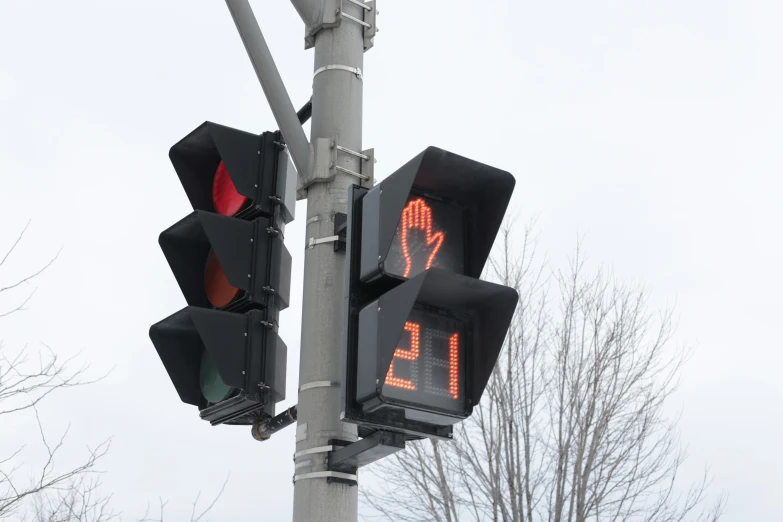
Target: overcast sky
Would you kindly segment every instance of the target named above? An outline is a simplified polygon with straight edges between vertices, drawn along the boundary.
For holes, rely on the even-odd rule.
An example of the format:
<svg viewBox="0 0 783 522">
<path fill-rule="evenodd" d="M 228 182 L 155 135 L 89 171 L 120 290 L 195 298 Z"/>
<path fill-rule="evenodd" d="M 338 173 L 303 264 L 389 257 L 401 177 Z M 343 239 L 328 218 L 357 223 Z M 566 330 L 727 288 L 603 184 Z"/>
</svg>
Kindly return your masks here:
<svg viewBox="0 0 783 522">
<path fill-rule="evenodd" d="M 591 263 L 612 267 L 618 276 L 648 285 L 654 308 L 676 303 L 679 328 L 674 342 L 696 347 L 671 408 L 681 412 L 681 436 L 690 449 L 684 476 L 695 477 L 708 465 L 715 477 L 713 492 L 730 494 L 726 522 L 783 520 L 780 471 L 783 467 L 782 235 L 783 151 L 783 4 L 778 0 L 706 0 L 476 1 L 380 0 L 380 32 L 364 66 L 364 147 L 375 147 L 380 179 L 432 144 L 513 172 L 518 184 L 511 204 L 523 221 L 537 217 L 541 248 L 554 267 L 563 264 L 581 234 Z M 0 277 L 0 284 L 43 264 L 63 246 L 61 257 L 34 285 L 38 289 L 28 311 L 0 320 L 0 337 L 8 349 L 49 346 L 63 354 L 81 353 L 96 375 L 115 368 L 103 383 L 62 394 L 42 409 L 47 429 L 57 433 L 69 425 L 71 456 L 113 435 L 113 450 L 103 463 L 105 488 L 128 518 L 143 514 L 147 502 L 168 499 L 167 515 L 179 520 L 198 492 L 213 497 L 230 471 L 232 478 L 211 519 L 238 521 L 291 519 L 294 432 L 292 428 L 259 445 L 243 427 L 210 427 L 178 397 L 148 337 L 148 327 L 182 307 L 185 303 L 157 243 L 158 234 L 192 210 L 167 157 L 169 147 L 206 119 L 257 133 L 277 128 L 223 1 L 215 0 L 0 0 L 0 253 L 32 218 L 29 234 Z M 296 107 L 310 98 L 313 52 L 303 50 L 303 25 L 288 0 L 251 2 Z M 289 346 L 287 406 L 296 403 L 304 219 L 288 225 L 286 242 L 294 260 L 291 307 L 282 314 L 281 335 Z M 29 439 L 30 417 L 0 424 L 0 450 Z M 0 310 L 12 305 L 30 287 L 0 302 Z"/>
</svg>

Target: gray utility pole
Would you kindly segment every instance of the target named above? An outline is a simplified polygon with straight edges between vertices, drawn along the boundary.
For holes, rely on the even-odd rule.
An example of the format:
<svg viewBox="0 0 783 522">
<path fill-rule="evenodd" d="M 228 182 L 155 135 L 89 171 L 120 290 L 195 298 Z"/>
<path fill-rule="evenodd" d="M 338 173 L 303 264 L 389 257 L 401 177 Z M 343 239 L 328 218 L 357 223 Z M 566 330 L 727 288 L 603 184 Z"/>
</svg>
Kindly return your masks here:
<svg viewBox="0 0 783 522">
<path fill-rule="evenodd" d="M 356 522 L 358 518 L 358 487 L 327 481 L 327 454 L 324 450 L 307 455 L 308 450 L 328 446 L 329 439 L 357 440 L 356 427 L 340 421 L 341 341 L 345 262 L 344 252 L 334 252 L 333 243 L 329 242 L 305 249 L 303 302 L 300 359 L 298 417 L 296 447 L 293 522 Z M 316 144 L 319 138 L 336 139 L 336 145 L 355 151 L 362 151 L 362 125 L 363 83 L 360 72 L 363 66 L 364 40 L 364 26 L 343 17 L 340 25 L 315 31 L 315 46 L 311 133 L 311 143 Z M 346 212 L 348 189 L 358 179 L 336 168 L 332 181 L 311 184 L 307 189 L 306 239 L 316 239 L 334 236 L 334 217 L 337 212 Z M 354 155 L 337 151 L 335 165 L 353 172 L 361 172 L 362 160 Z M 342 4 L 343 14 L 363 20 L 362 8 L 346 0 Z M 306 7 L 321 2 L 291 0 L 301 15 L 307 11 Z M 303 16 L 306 26 L 311 27 L 318 23 Z"/>
<path fill-rule="evenodd" d="M 282 81 L 247 0 L 225 0 L 299 172 L 298 197 L 307 199 L 307 211 L 301 346 L 294 482 L 293 522 L 356 522 L 358 518 L 358 487 L 330 479 L 356 480 L 356 476 L 326 469 L 330 438 L 352 442 L 357 440 L 357 426 L 340 421 L 341 350 L 345 260 L 344 252 L 334 252 L 335 213 L 346 213 L 349 186 L 355 183 L 372 186 L 373 151 L 362 151 L 363 54 L 371 45 L 375 31 L 375 2 L 356 0 L 290 0 L 305 23 L 305 47 L 315 49 L 310 143 L 306 140 Z"/>
</svg>

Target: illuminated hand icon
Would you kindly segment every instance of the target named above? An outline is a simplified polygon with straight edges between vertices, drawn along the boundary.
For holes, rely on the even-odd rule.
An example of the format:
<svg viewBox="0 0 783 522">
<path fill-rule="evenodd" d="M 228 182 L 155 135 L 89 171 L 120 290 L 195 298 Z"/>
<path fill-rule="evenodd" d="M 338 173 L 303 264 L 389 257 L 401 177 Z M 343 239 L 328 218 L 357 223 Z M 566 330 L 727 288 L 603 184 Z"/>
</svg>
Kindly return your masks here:
<svg viewBox="0 0 783 522">
<path fill-rule="evenodd" d="M 403 256 L 406 264 L 403 276 L 408 277 L 411 271 L 415 255 L 419 249 L 419 245 L 411 238 L 423 236 L 425 244 L 430 252 L 426 253 L 425 271 L 430 268 L 445 238 L 443 232 L 433 232 L 432 208 L 421 198 L 410 200 L 403 210 L 400 225 L 401 243 Z M 418 234 L 411 233 L 418 230 Z"/>
</svg>

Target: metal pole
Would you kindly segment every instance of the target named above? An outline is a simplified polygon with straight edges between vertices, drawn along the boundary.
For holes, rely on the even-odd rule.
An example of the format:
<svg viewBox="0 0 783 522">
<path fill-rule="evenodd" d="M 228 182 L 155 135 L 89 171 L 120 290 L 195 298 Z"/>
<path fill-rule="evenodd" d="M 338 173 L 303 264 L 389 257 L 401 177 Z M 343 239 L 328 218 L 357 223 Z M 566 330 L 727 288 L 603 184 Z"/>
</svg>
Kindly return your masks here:
<svg viewBox="0 0 783 522">
<path fill-rule="evenodd" d="M 333 243 L 322 243 L 310 248 L 305 247 L 304 280 L 296 452 L 327 446 L 330 439 L 356 441 L 356 426 L 339 421 L 340 388 L 334 384 L 341 380 L 340 342 L 342 319 L 342 297 L 344 286 L 344 252 L 334 252 Z M 314 71 L 318 71 L 313 80 L 313 108 L 311 126 L 311 144 L 318 138 L 335 138 L 338 145 L 356 151 L 362 151 L 362 79 L 345 68 L 325 68 L 332 65 L 340 65 L 352 69 L 363 68 L 363 26 L 344 18 L 338 27 L 318 30 L 315 36 Z M 329 481 L 320 472 L 327 472 L 327 455 L 324 451 L 296 457 L 293 522 L 356 522 L 358 518 L 358 487 Z M 307 190 L 306 241 L 334 235 L 335 212 L 346 212 L 347 189 L 357 179 L 339 171 L 331 182 L 313 184 Z M 361 159 L 353 155 L 338 152 L 336 165 L 354 172 L 361 172 Z M 346 1 L 342 6 L 345 14 L 362 19 L 362 8 Z M 299 11 L 299 0 L 291 0 Z"/>
</svg>

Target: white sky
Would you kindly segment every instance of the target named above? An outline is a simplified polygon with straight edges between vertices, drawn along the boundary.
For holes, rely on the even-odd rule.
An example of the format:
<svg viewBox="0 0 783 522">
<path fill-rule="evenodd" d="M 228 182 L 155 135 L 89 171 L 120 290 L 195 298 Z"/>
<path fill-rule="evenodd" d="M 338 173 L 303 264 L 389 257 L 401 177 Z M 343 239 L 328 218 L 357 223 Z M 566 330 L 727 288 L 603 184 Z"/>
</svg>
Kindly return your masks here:
<svg viewBox="0 0 783 522">
<path fill-rule="evenodd" d="M 783 4 L 778 0 L 641 0 L 445 2 L 426 0 L 380 0 L 379 36 L 365 60 L 364 146 L 376 148 L 380 178 L 432 144 L 513 172 L 518 182 L 512 205 L 523 221 L 537 216 L 541 245 L 555 266 L 563 262 L 582 233 L 590 260 L 613 267 L 618 276 L 647 283 L 654 307 L 677 302 L 679 326 L 676 342 L 697 347 L 672 406 L 682 411 L 681 433 L 690 450 L 685 476 L 695 476 L 707 464 L 715 476 L 714 491 L 730 494 L 726 522 L 783 520 L 780 496 L 783 461 L 781 302 L 783 133 Z M 105 382 L 61 395 L 44 409 L 46 426 L 58 433 L 69 424 L 73 459 L 84 446 L 114 436 L 112 451 L 103 464 L 105 490 L 114 493 L 114 505 L 130 517 L 142 515 L 148 500 L 169 499 L 168 516 L 186 515 L 197 492 L 211 498 L 231 471 L 230 482 L 211 519 L 240 521 L 291 519 L 293 428 L 259 445 L 244 427 L 210 427 L 179 400 L 147 335 L 149 326 L 185 305 L 157 243 L 157 234 L 191 211 L 168 157 L 168 148 L 205 119 L 259 133 L 276 127 L 225 5 L 220 1 L 1 0 L 0 17 L 0 252 L 32 217 L 31 229 L 0 283 L 41 265 L 64 244 L 60 260 L 34 284 L 39 288 L 29 310 L 0 321 L 0 335 L 9 349 L 46 343 L 65 355 L 81 350 L 96 374 L 115 368 Z M 296 107 L 311 95 L 312 51 L 303 52 L 303 26 L 289 1 L 253 1 L 254 9 Z M 281 333 L 289 347 L 288 404 L 296 403 L 303 233 L 301 218 L 288 227 L 286 241 L 295 261 L 291 306 L 282 316 Z M 29 417 L 0 425 L 0 449 L 28 439 Z"/>
</svg>

